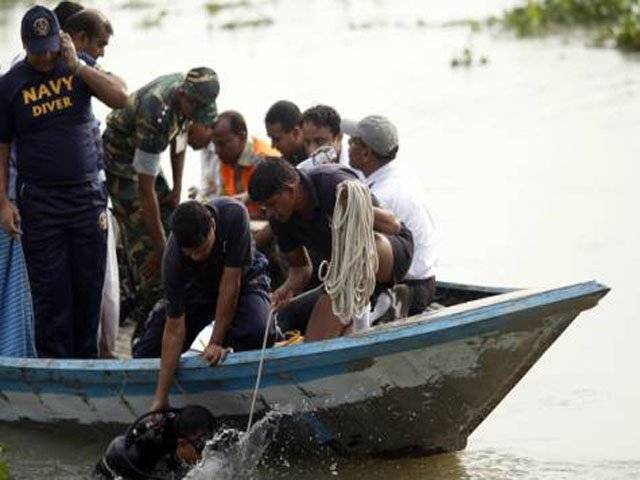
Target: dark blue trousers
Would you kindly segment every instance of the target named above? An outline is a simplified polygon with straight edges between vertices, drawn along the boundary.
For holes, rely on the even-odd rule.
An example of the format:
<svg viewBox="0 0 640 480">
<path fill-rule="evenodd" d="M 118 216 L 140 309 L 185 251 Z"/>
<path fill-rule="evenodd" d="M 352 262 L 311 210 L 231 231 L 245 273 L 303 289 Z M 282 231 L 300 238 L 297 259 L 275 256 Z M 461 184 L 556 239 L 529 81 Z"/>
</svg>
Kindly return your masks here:
<svg viewBox="0 0 640 480">
<path fill-rule="evenodd" d="M 241 293 L 239 297 L 235 316 L 224 340 L 224 347 L 230 347 L 237 351 L 257 349 L 261 348 L 264 332 L 270 309 L 269 297 L 265 291 L 250 291 Z M 153 358 L 161 356 L 163 333 L 167 315 L 165 301 L 161 300 L 150 314 L 145 329 L 140 338 L 133 348 L 133 358 Z M 212 322 L 215 311 L 215 304 L 206 303 L 202 304 L 186 304 L 185 309 L 185 318 L 186 336 L 181 352 L 188 350 L 200 331 Z M 269 346 L 273 344 L 274 336 L 273 331 L 268 342 Z"/>
<path fill-rule="evenodd" d="M 19 209 L 22 219 L 21 226 L 24 234 L 22 239 L 34 304 L 36 347 L 39 357 L 74 358 L 97 358 L 97 333 L 99 322 L 103 283 L 105 274 L 107 241 L 106 190 L 102 182 L 96 179 L 79 184 L 46 187 L 20 181 L 19 192 Z"/>
</svg>

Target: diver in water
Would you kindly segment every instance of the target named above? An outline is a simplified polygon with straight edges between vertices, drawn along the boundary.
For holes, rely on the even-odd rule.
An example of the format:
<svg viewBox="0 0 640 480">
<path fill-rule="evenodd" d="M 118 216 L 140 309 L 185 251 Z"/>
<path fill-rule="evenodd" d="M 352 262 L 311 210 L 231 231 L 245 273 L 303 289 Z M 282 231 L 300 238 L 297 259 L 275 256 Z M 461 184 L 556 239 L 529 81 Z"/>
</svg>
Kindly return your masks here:
<svg viewBox="0 0 640 480">
<path fill-rule="evenodd" d="M 110 479 L 136 480 L 182 478 L 201 458 L 206 443 L 213 435 L 216 425 L 215 419 L 208 409 L 201 406 L 188 406 L 181 409 L 173 409 L 157 412 L 150 412 L 140 417 L 121 435 L 112 440 L 106 452 L 94 469 L 94 478 L 103 480 Z"/>
</svg>

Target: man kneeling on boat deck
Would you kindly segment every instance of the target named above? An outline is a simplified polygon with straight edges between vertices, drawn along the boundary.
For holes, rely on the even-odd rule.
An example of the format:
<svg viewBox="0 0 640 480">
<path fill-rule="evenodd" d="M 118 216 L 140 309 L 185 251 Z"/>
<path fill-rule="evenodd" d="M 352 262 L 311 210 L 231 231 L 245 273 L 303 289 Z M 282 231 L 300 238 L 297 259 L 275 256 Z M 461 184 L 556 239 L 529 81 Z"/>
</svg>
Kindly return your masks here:
<svg viewBox="0 0 640 480">
<path fill-rule="evenodd" d="M 213 415 L 204 407 L 195 405 L 161 412 L 153 412 L 140 417 L 121 435 L 112 440 L 100 461 L 96 464 L 93 477 L 102 480 L 121 478 L 127 480 L 171 478 L 176 479 L 184 477 L 190 468 L 200 460 L 207 441 L 212 438 L 216 425 Z"/>
<path fill-rule="evenodd" d="M 307 248 L 320 260 L 330 260 L 332 245 L 331 223 L 334 211 L 337 187 L 344 181 L 358 180 L 357 174 L 349 168 L 334 164 L 327 164 L 304 170 L 296 169 L 283 159 L 270 159 L 258 165 L 250 182 L 249 191 L 251 199 L 261 204 L 264 208 L 281 250 L 285 255 L 289 264 L 288 276 L 284 284 L 272 294 L 272 307 L 283 315 L 292 298 L 306 289 L 311 276 L 312 269 Z M 376 292 L 389 287 L 404 278 L 413 257 L 413 241 L 411 232 L 389 211 L 376 206 L 378 201 L 373 197 L 373 224 L 378 262 L 378 269 L 376 273 Z M 305 332 L 305 340 L 312 341 L 339 336 L 350 332 L 353 326 L 344 324 L 333 314 L 330 297 L 321 289 L 317 289 L 305 296 L 305 305 L 313 305 Z M 289 308 L 296 309 L 295 300 Z"/>
<path fill-rule="evenodd" d="M 156 410 L 168 407 L 168 394 L 181 353 L 187 350 L 201 330 L 215 320 L 212 336 L 203 353 L 204 358 L 213 366 L 222 360 L 231 349 L 238 351 L 260 348 L 270 313 L 268 290 L 267 259 L 253 247 L 247 208 L 235 199 L 219 197 L 204 205 L 194 200 L 179 204 L 171 218 L 171 232 L 163 258 L 163 284 L 165 292 L 165 301 L 156 307 L 147 321 L 146 329 L 132 350 L 135 357 L 161 357 L 161 366 L 155 398 L 152 409 Z"/>
</svg>

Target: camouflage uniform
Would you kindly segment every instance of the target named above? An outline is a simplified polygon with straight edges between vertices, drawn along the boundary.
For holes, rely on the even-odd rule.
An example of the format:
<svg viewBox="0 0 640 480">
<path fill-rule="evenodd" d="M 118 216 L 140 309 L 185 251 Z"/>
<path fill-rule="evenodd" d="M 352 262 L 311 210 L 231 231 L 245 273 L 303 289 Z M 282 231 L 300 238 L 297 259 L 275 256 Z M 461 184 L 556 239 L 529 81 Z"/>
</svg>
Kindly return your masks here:
<svg viewBox="0 0 640 480">
<path fill-rule="evenodd" d="M 138 175 L 132 164 L 137 149 L 152 154 L 161 154 L 179 134 L 185 133 L 189 122 L 172 106 L 173 96 L 177 88 L 182 86 L 188 94 L 192 93 L 196 99 L 201 92 L 187 89 L 190 81 L 203 83 L 202 72 L 216 75 L 210 69 L 194 69 L 186 75 L 178 73 L 166 75 L 156 79 L 132 94 L 123 109 L 115 110 L 107 117 L 107 126 L 103 136 L 105 159 L 106 183 L 113 205 L 113 211 L 121 227 L 121 251 L 119 257 L 119 266 L 122 301 L 136 307 L 130 316 L 137 322 L 144 318 L 162 294 L 160 275 L 149 282 L 141 274 L 141 269 L 151 254 L 153 246 L 144 221 L 138 191 Z M 170 191 L 162 170 L 156 177 L 155 188 L 159 203 L 161 220 L 164 230 L 168 230 L 172 208 L 162 204 L 162 200 Z M 215 102 L 213 102 L 213 111 L 215 116 Z M 217 90 L 213 94 L 213 100 L 217 95 Z M 214 82 L 217 88 L 217 76 Z"/>
</svg>

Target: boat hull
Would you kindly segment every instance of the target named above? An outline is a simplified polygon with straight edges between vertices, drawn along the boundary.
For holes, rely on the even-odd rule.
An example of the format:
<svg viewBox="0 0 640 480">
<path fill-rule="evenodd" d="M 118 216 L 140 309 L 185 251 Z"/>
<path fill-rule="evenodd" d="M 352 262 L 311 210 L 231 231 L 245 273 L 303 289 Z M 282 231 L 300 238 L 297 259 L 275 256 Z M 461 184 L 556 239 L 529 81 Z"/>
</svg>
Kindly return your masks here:
<svg viewBox="0 0 640 480">
<path fill-rule="evenodd" d="M 370 455 L 428 454 L 464 448 L 468 437 L 582 310 L 593 307 L 608 289 L 594 281 L 560 288 L 534 292 L 525 290 L 501 293 L 377 328 L 363 334 L 266 351 L 263 379 L 257 403 L 258 415 L 274 410 L 282 412 L 277 443 L 307 451 L 316 451 L 321 444 L 341 454 Z M 158 360 L 96 361 L 0 359 L 0 421 L 71 422 L 81 424 L 127 424 L 147 410 L 152 400 L 157 376 Z M 191 403 L 206 405 L 219 419 L 239 427 L 246 423 L 260 352 L 244 352 L 231 355 L 222 367 L 209 368 L 198 358 L 184 358 L 171 396 L 174 407 Z"/>
</svg>

